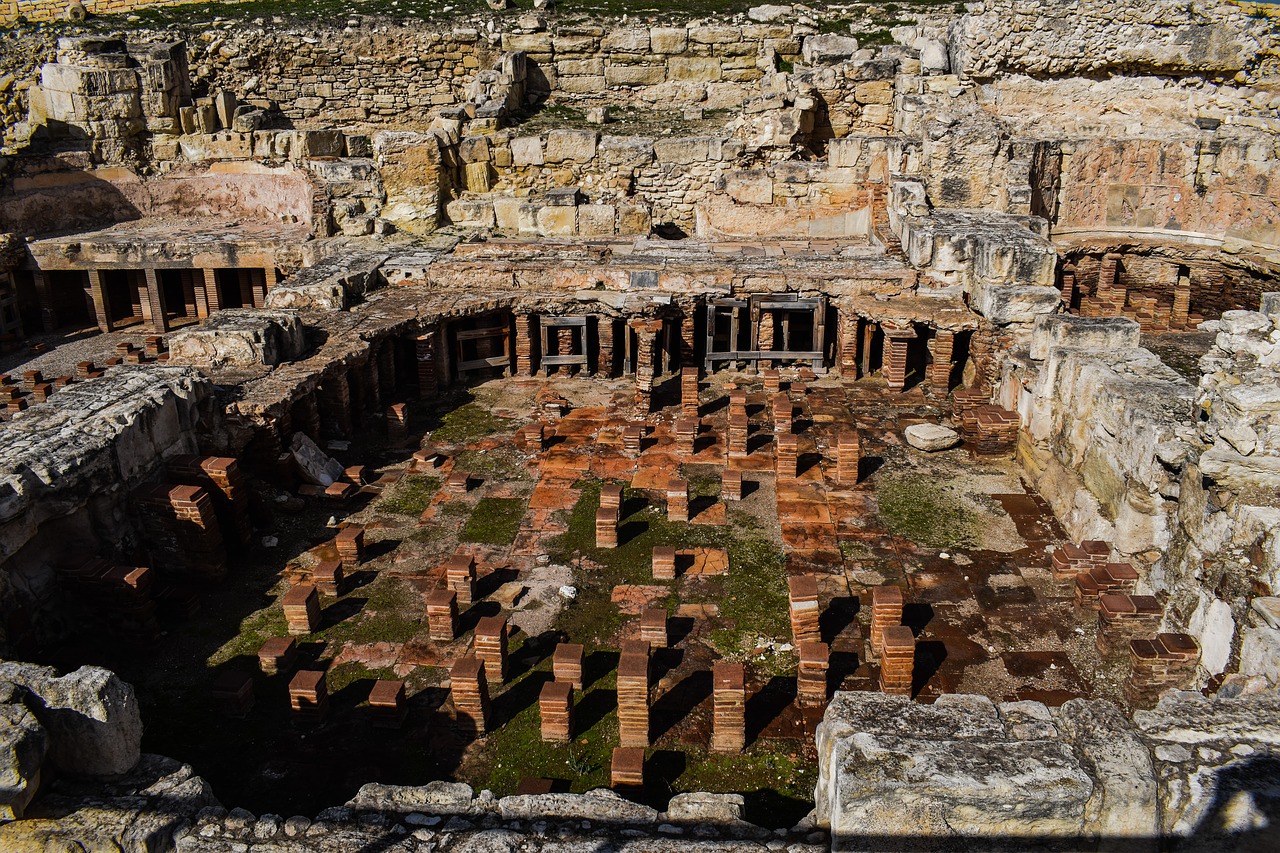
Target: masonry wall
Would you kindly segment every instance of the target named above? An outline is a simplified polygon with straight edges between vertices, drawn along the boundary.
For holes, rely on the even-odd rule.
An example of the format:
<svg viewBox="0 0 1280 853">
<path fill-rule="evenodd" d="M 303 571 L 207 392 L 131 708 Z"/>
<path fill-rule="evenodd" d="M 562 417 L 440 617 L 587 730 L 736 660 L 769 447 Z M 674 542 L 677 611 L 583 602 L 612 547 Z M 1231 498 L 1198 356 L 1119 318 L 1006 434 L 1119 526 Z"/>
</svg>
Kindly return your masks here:
<svg viewBox="0 0 1280 853">
<path fill-rule="evenodd" d="M 0 23 L 11 24 L 21 16 L 30 21 L 43 21 L 62 18 L 71 0 L 0 0 Z M 80 0 L 89 14 L 121 14 L 138 9 L 149 7 L 181 5 L 194 0 Z"/>
</svg>

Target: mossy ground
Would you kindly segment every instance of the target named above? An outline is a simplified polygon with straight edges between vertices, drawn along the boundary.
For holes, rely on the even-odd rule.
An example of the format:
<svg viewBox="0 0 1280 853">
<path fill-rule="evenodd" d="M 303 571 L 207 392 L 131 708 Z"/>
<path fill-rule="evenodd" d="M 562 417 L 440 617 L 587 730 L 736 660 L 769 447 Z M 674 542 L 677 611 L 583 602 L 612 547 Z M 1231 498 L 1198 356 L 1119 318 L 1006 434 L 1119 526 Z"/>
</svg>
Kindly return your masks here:
<svg viewBox="0 0 1280 853">
<path fill-rule="evenodd" d="M 461 541 L 494 545 L 511 545 L 520 529 L 520 524 L 526 508 L 526 502 L 518 498 L 483 497 L 477 503 L 461 532 Z"/>
<path fill-rule="evenodd" d="M 441 485 L 441 478 L 421 475 L 408 475 L 394 485 L 381 497 L 378 507 L 381 511 L 417 518 L 426 509 Z"/>
<path fill-rule="evenodd" d="M 882 477 L 876 485 L 880 519 L 888 531 L 930 548 L 944 549 L 976 547 L 978 540 L 977 517 L 947 485 L 923 475 Z"/>
</svg>

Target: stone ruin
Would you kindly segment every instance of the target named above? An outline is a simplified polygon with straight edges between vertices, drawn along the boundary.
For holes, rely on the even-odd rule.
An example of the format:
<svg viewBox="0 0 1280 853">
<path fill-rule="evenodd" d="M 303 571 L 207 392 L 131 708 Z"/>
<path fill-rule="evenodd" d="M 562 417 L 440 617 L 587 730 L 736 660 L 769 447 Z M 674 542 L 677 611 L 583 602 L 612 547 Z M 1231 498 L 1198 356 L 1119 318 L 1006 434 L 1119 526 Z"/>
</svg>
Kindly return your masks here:
<svg viewBox="0 0 1280 853">
<path fill-rule="evenodd" d="M 6 850 L 546 850 L 1269 849 L 1277 843 L 1280 723 L 1280 31 L 1265 4 L 1014 0 L 905 8 L 760 6 L 699 20 L 678 9 L 610 17 L 548 7 L 296 16 L 142 10 L 159 2 L 18 3 L 0 4 L 0 565 L 0 744 L 0 847 Z"/>
</svg>

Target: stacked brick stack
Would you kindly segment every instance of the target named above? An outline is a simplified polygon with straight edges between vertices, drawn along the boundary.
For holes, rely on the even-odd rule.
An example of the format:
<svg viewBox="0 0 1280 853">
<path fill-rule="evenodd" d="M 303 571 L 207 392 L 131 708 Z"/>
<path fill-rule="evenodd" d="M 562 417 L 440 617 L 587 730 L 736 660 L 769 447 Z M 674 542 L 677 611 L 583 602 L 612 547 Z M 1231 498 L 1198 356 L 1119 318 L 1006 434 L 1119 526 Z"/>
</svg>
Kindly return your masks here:
<svg viewBox="0 0 1280 853">
<path fill-rule="evenodd" d="M 451 589 L 434 590 L 426 596 L 425 605 L 430 640 L 437 642 L 451 642 L 457 637 L 457 622 L 458 618 L 457 593 Z"/>
<path fill-rule="evenodd" d="M 289 690 L 291 709 L 295 720 L 306 723 L 317 723 L 323 720 L 328 711 L 329 699 L 324 672 L 315 670 L 300 670 L 289 683 Z"/>
<path fill-rule="evenodd" d="M 735 470 L 726 470 L 722 476 L 721 497 L 724 500 L 732 500 L 736 501 L 742 499 L 743 481 L 743 476 L 741 471 Z"/>
<path fill-rule="evenodd" d="M 680 452 L 692 455 L 695 450 L 699 426 L 698 418 L 688 417 L 678 418 L 675 424 L 675 432 L 676 446 Z"/>
<path fill-rule="evenodd" d="M 459 727 L 469 732 L 481 734 L 487 731 L 490 708 L 490 701 L 484 666 L 477 657 L 470 655 L 456 660 L 450 670 L 450 689 Z"/>
<path fill-rule="evenodd" d="M 167 471 L 171 482 L 203 488 L 213 502 L 223 537 L 229 545 L 248 544 L 252 535 L 252 526 L 249 519 L 250 492 L 235 458 L 226 457 L 184 455 L 168 460 Z"/>
<path fill-rule="evenodd" d="M 619 661 L 617 673 L 617 695 L 620 743 L 627 747 L 647 747 L 649 743 L 649 657 L 647 653 L 641 654 L 624 650 Z"/>
<path fill-rule="evenodd" d="M 748 454 L 749 419 L 745 409 L 730 408 L 728 419 L 726 448 L 728 459 L 745 458 Z"/>
<path fill-rule="evenodd" d="M 147 357 L 153 359 L 158 359 L 167 351 L 167 345 L 163 336 L 157 335 L 149 335 L 144 340 L 144 352 Z"/>
<path fill-rule="evenodd" d="M 902 625 L 904 601 L 902 590 L 898 586 L 887 585 L 872 588 L 872 616 L 870 632 L 870 639 L 872 654 L 879 657 L 882 653 L 884 631 L 888 628 Z"/>
<path fill-rule="evenodd" d="M 321 594 L 335 597 L 341 595 L 344 579 L 343 564 L 339 560 L 321 561 L 312 571 L 312 581 Z"/>
<path fill-rule="evenodd" d="M 697 367 L 684 367 L 681 371 L 682 413 L 687 418 L 697 419 L 699 407 L 698 372 Z"/>
<path fill-rule="evenodd" d="M 358 566 L 363 561 L 364 538 L 365 528 L 360 525 L 348 525 L 340 530 L 335 539 L 335 544 L 341 563 L 348 567 Z"/>
<path fill-rule="evenodd" d="M 745 668 L 743 664 L 720 661 L 713 664 L 713 724 L 711 740 L 711 751 L 721 753 L 739 753 L 745 746 Z"/>
<path fill-rule="evenodd" d="M 768 369 L 762 372 L 765 393 L 777 393 L 780 389 L 780 372 L 776 369 Z"/>
<path fill-rule="evenodd" d="M 797 679 L 797 695 L 800 705 L 824 705 L 827 700 L 827 687 L 829 663 L 829 648 L 826 643 L 814 641 L 805 641 L 797 643 L 799 657 Z"/>
<path fill-rule="evenodd" d="M 1093 568 L 1104 567 L 1110 559 L 1110 547 L 1106 542 L 1098 540 L 1085 540 L 1079 546 L 1067 543 L 1051 552 L 1051 567 L 1055 581 L 1073 581 L 1076 576 Z"/>
<path fill-rule="evenodd" d="M 677 549 L 673 546 L 654 546 L 652 554 L 652 571 L 654 580 L 673 580 L 676 575 L 676 565 Z"/>
<path fill-rule="evenodd" d="M 317 589 L 309 584 L 301 584 L 291 588 L 281 600 L 290 635 L 303 635 L 311 633 L 319 627 L 320 621 L 319 595 Z"/>
<path fill-rule="evenodd" d="M 886 628 L 882 633 L 881 645 L 880 688 L 884 693 L 893 695 L 910 696 L 912 687 L 915 643 L 914 636 L 910 628 L 899 625 Z"/>
<path fill-rule="evenodd" d="M 93 361 L 83 361 L 76 364 L 76 378 L 82 380 L 99 378 L 105 374 L 105 370 L 100 369 Z"/>
<path fill-rule="evenodd" d="M 446 564 L 446 584 L 448 589 L 456 593 L 458 607 L 467 607 L 471 605 L 473 598 L 476 575 L 476 569 L 474 557 L 468 554 L 454 554 Z"/>
<path fill-rule="evenodd" d="M 644 780 L 643 775 L 645 756 L 644 747 L 624 747 L 615 748 L 612 755 L 611 766 L 611 787 L 616 790 L 631 791 L 637 791 L 643 787 Z"/>
<path fill-rule="evenodd" d="M 748 394 L 745 389 L 729 389 L 728 399 L 730 408 L 745 410 L 748 403 Z"/>
<path fill-rule="evenodd" d="M 1107 563 L 1102 566 L 1090 569 L 1077 575 L 1075 581 L 1075 603 L 1077 607 L 1094 610 L 1098 609 L 1100 596 L 1109 593 L 1132 593 L 1139 576 L 1130 563 Z"/>
<path fill-rule="evenodd" d="M 581 644 L 559 643 L 553 655 L 553 676 L 556 681 L 568 683 L 578 690 L 583 689 L 583 666 L 584 648 Z"/>
<path fill-rule="evenodd" d="M 772 396 L 772 404 L 775 434 L 791 433 L 793 424 L 793 404 L 790 396 L 784 393 L 778 393 Z"/>
<path fill-rule="evenodd" d="M 821 641 L 820 621 L 821 615 L 817 577 L 812 575 L 801 575 L 788 578 L 790 619 L 794 640 L 798 643 L 805 641 Z"/>
<path fill-rule="evenodd" d="M 385 417 L 388 441 L 393 445 L 404 444 L 408 439 L 408 409 L 406 404 L 398 403 L 388 407 Z"/>
<path fill-rule="evenodd" d="M 1162 633 L 1150 639 L 1135 639 L 1129 643 L 1131 671 L 1121 686 L 1126 699 L 1134 707 L 1149 708 L 1154 705 L 1163 691 L 1172 688 L 1187 688 L 1193 683 L 1200 657 L 1200 649 L 1195 639 L 1185 634 Z"/>
<path fill-rule="evenodd" d="M 239 718 L 246 717 L 254 704 L 253 680 L 249 674 L 239 670 L 232 669 L 225 671 L 218 676 L 213 685 L 211 695 L 215 708 L 223 715 Z"/>
<path fill-rule="evenodd" d="M 183 567 L 192 574 L 209 580 L 221 580 L 226 574 L 226 550 L 215 505 L 205 488 L 188 485 L 157 485 L 141 489 L 136 495 L 139 509 L 144 516 L 149 543 L 160 556 L 166 566 Z"/>
<path fill-rule="evenodd" d="M 983 455 L 1005 455 L 1013 452 L 1016 445 L 1020 422 L 1017 413 L 1000 407 L 988 404 L 966 409 L 961 416 L 961 431 L 968 445 L 977 453 Z"/>
<path fill-rule="evenodd" d="M 1122 653 L 1127 647 L 1130 640 L 1152 636 L 1158 630 L 1163 614 L 1162 609 L 1154 596 L 1107 593 L 1099 596 L 1098 627 L 1096 646 L 1101 656 L 1108 657 Z"/>
<path fill-rule="evenodd" d="M 550 681 L 543 685 L 539 698 L 539 707 L 541 723 L 541 736 L 544 741 L 564 743 L 572 738 L 573 696 L 574 687 L 566 681 Z"/>
<path fill-rule="evenodd" d="M 603 486 L 601 490 L 600 503 L 600 507 L 614 510 L 616 515 L 621 513 L 624 493 L 624 486 L 617 484 L 608 484 Z"/>
<path fill-rule="evenodd" d="M 798 474 L 798 436 L 788 431 L 779 433 L 776 437 L 777 447 L 777 476 L 782 479 L 795 479 Z"/>
<path fill-rule="evenodd" d="M 837 480 L 842 485 L 852 486 L 858 484 L 861 455 L 860 434 L 855 430 L 845 430 L 840 433 L 837 446 Z"/>
<path fill-rule="evenodd" d="M 291 638 L 285 637 L 269 638 L 260 648 L 258 652 L 259 666 L 263 673 L 270 676 L 289 672 L 295 664 L 297 655 L 296 642 Z"/>
<path fill-rule="evenodd" d="M 800 382 L 792 382 L 789 387 L 789 393 L 793 400 L 802 403 L 807 399 L 808 389 L 807 384 Z"/>
<path fill-rule="evenodd" d="M 145 567 L 113 567 L 100 558 L 92 558 L 70 565 L 58 565 L 57 571 L 60 582 L 106 618 L 116 632 L 137 637 L 153 637 L 160 628 L 155 619 L 155 603 L 152 597 L 152 569 Z"/>
<path fill-rule="evenodd" d="M 376 727 L 396 729 L 401 727 L 407 714 L 405 684 L 404 680 L 377 680 L 371 690 L 368 700 L 371 721 Z"/>
<path fill-rule="evenodd" d="M 595 547 L 602 549 L 609 549 L 616 548 L 618 544 L 618 509 L 601 506 L 597 511 L 595 518 Z"/>
<path fill-rule="evenodd" d="M 548 433 L 545 425 L 541 423 L 533 423 L 523 428 L 520 433 L 525 451 L 532 453 L 539 453 L 545 450 Z"/>
<path fill-rule="evenodd" d="M 687 481 L 679 478 L 673 478 L 668 481 L 666 493 L 667 500 L 668 520 L 675 522 L 685 522 L 689 521 L 688 508 L 689 502 Z"/>
<path fill-rule="evenodd" d="M 448 492 L 458 494 L 464 494 L 468 492 L 470 481 L 470 476 L 468 472 L 455 469 L 447 477 L 445 483 L 445 487 Z"/>
<path fill-rule="evenodd" d="M 645 428 L 641 425 L 632 424 L 626 427 L 623 431 L 623 446 L 624 452 L 631 456 L 638 456 L 642 451 Z"/>
<path fill-rule="evenodd" d="M 506 679 L 508 651 L 508 631 L 507 620 L 500 616 L 483 617 L 477 624 L 474 632 L 476 657 L 484 663 L 487 679 L 490 683 L 503 684 Z"/>
<path fill-rule="evenodd" d="M 665 648 L 668 644 L 668 622 L 666 610 L 660 608 L 646 608 L 641 615 L 639 636 L 641 640 L 645 641 L 655 648 Z"/>
</svg>

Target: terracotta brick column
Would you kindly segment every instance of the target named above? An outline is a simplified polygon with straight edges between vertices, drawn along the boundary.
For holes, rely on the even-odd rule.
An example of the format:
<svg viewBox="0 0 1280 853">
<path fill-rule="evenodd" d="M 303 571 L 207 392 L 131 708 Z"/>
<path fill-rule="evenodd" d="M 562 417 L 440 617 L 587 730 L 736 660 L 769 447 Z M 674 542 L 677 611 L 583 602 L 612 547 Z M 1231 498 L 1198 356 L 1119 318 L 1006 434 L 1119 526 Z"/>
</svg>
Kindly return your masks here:
<svg viewBox="0 0 1280 853">
<path fill-rule="evenodd" d="M 698 367 L 685 366 L 681 370 L 682 415 L 689 418 L 696 418 L 699 413 L 699 387 Z"/>
<path fill-rule="evenodd" d="M 771 397 L 775 433 L 790 433 L 793 427 L 794 405 L 789 393 L 777 392 Z"/>
<path fill-rule="evenodd" d="M 249 491 L 236 459 L 228 457 L 181 456 L 171 459 L 167 466 L 167 474 L 174 483 L 205 488 L 214 504 L 224 539 L 230 545 L 240 546 L 247 545 L 252 535 L 252 528 L 249 518 Z"/>
<path fill-rule="evenodd" d="M 821 610 L 817 578 L 813 575 L 800 575 L 788 578 L 790 620 L 794 639 L 797 643 L 805 641 L 818 641 L 822 639 L 820 626 Z"/>
<path fill-rule="evenodd" d="M 1077 271 L 1074 264 L 1067 263 L 1063 265 L 1061 273 L 1061 281 L 1060 285 L 1061 301 L 1065 307 L 1070 308 L 1075 299 L 1077 287 Z"/>
<path fill-rule="evenodd" d="M 1177 330 L 1186 329 L 1189 324 L 1190 303 L 1191 295 L 1191 285 L 1189 273 L 1180 273 L 1174 287 L 1172 312 L 1170 322 L 1170 328 Z"/>
<path fill-rule="evenodd" d="M 663 328 L 663 322 L 659 320 L 633 320 L 629 324 L 636 334 L 637 342 L 635 363 L 636 387 L 636 409 L 646 412 L 651 410 L 652 393 L 657 372 L 657 363 L 656 358 L 659 351 L 659 343 L 657 339 Z"/>
<path fill-rule="evenodd" d="M 623 747 L 614 748 L 612 755 L 610 771 L 610 783 L 612 789 L 629 792 L 642 790 L 644 782 L 645 751 L 643 747 Z"/>
<path fill-rule="evenodd" d="M 542 741 L 564 743 L 571 741 L 573 726 L 573 685 L 562 681 L 550 681 L 543 685 L 539 698 L 539 708 L 541 724 Z"/>
<path fill-rule="evenodd" d="M 480 619 L 474 631 L 475 654 L 484 664 L 487 679 L 490 683 L 501 684 L 506 680 L 508 656 L 508 629 L 507 620 L 499 615 Z"/>
<path fill-rule="evenodd" d="M 713 721 L 711 741 L 711 751 L 721 753 L 739 753 L 745 746 L 745 704 L 746 700 L 745 677 L 745 668 L 743 664 L 718 661 L 713 664 Z"/>
<path fill-rule="evenodd" d="M 447 588 L 457 593 L 457 601 L 460 606 L 468 606 L 472 603 L 476 573 L 474 556 L 467 554 L 455 554 L 446 562 L 446 578 Z"/>
<path fill-rule="evenodd" d="M 291 709 L 294 719 L 307 724 L 319 724 L 327 714 L 329 703 L 325 672 L 317 670 L 300 670 L 289 683 L 289 690 Z"/>
<path fill-rule="evenodd" d="M 793 479 L 797 477 L 798 469 L 798 436 L 789 431 L 780 433 L 776 437 L 776 471 L 779 479 Z"/>
<path fill-rule="evenodd" d="M 939 330 L 936 334 L 933 344 L 933 361 L 929 368 L 928 382 L 931 392 L 940 396 L 945 396 L 949 393 L 953 365 L 954 333 L 946 330 Z"/>
<path fill-rule="evenodd" d="M 731 407 L 728 418 L 726 449 L 728 459 L 738 459 L 748 457 L 749 419 L 745 408 L 737 408 Z"/>
<path fill-rule="evenodd" d="M 437 642 L 451 642 L 457 637 L 457 622 L 458 618 L 457 593 L 446 588 L 428 593 L 425 602 L 426 613 L 430 640 Z"/>
<path fill-rule="evenodd" d="M 606 379 L 614 376 L 615 347 L 614 319 L 606 315 L 597 315 L 597 331 L 598 349 L 596 363 L 596 372 Z"/>
<path fill-rule="evenodd" d="M 612 549 L 618 547 L 618 509 L 601 506 L 597 511 L 595 521 L 595 544 L 597 548 L 606 549 Z"/>
<path fill-rule="evenodd" d="M 839 353 L 839 367 L 842 378 L 849 379 L 857 379 L 859 358 L 858 343 L 858 316 L 851 311 L 841 308 L 838 315 Z"/>
<path fill-rule="evenodd" d="M 676 567 L 677 549 L 673 546 L 655 546 L 652 551 L 652 575 L 655 580 L 674 580 L 676 575 Z"/>
<path fill-rule="evenodd" d="M 168 333 L 169 327 L 164 297 L 164 295 L 158 281 L 157 273 L 154 268 L 148 268 L 143 271 L 146 286 L 147 298 L 150 311 L 149 315 L 153 329 L 160 333 Z"/>
<path fill-rule="evenodd" d="M 87 274 L 89 279 L 91 300 L 93 304 L 96 321 L 100 331 L 109 332 L 113 331 L 113 324 L 111 320 L 111 308 L 109 296 L 104 284 L 101 270 L 89 270 Z M 43 318 L 45 311 L 45 304 L 41 302 L 41 312 Z M 38 281 L 43 279 L 43 273 L 37 271 Z M 45 331 L 53 331 L 46 323 Z M 37 295 L 40 296 L 40 287 L 37 283 Z"/>
<path fill-rule="evenodd" d="M 852 486 L 858 484 L 861 453 L 860 433 L 856 430 L 843 430 L 839 436 L 837 446 L 837 480 L 841 485 Z"/>
<path fill-rule="evenodd" d="M 457 717 L 457 725 L 466 733 L 481 735 L 488 730 L 490 707 L 489 693 L 484 664 L 472 654 L 456 660 L 450 671 L 450 690 Z"/>
<path fill-rule="evenodd" d="M 688 484 L 686 480 L 679 478 L 671 478 L 667 485 L 667 512 L 669 521 L 687 522 L 689 518 L 688 513 L 689 498 L 688 493 Z"/>
<path fill-rule="evenodd" d="M 437 396 L 439 388 L 438 366 L 437 362 L 438 336 L 438 330 L 433 328 L 425 331 L 415 338 L 415 350 L 417 363 L 418 383 L 418 388 L 420 396 L 425 399 L 432 399 Z"/>
<path fill-rule="evenodd" d="M 556 681 L 565 682 L 571 685 L 578 690 L 583 689 L 583 668 L 584 648 L 581 644 L 559 643 L 553 655 L 553 676 Z"/>
<path fill-rule="evenodd" d="M 743 476 L 741 471 L 737 470 L 726 470 L 722 475 L 721 492 L 720 496 L 722 500 L 741 500 L 743 489 Z"/>
<path fill-rule="evenodd" d="M 399 403 L 391 406 L 387 409 L 386 416 L 387 434 L 389 442 L 393 444 L 405 443 L 408 437 L 408 413 L 407 404 Z"/>
<path fill-rule="evenodd" d="M 893 695 L 910 696 L 913 682 L 913 676 L 915 641 L 913 633 L 909 627 L 898 625 L 885 628 L 882 634 L 882 650 L 880 672 L 880 685 L 882 692 Z"/>
<path fill-rule="evenodd" d="M 824 705 L 827 700 L 828 692 L 829 649 L 826 643 L 812 641 L 805 641 L 797 644 L 799 657 L 797 680 L 797 699 L 801 705 L 814 706 Z"/>
<path fill-rule="evenodd" d="M 665 609 L 656 607 L 643 610 L 641 614 L 639 637 L 653 648 L 666 648 L 669 641 L 667 613 Z"/>
<path fill-rule="evenodd" d="M 884 328 L 884 348 L 882 366 L 883 376 L 890 390 L 904 391 L 906 381 L 910 342 L 917 336 L 912 329 L 896 329 Z"/>
<path fill-rule="evenodd" d="M 647 654 L 623 653 L 620 658 L 617 673 L 617 695 L 620 744 L 625 747 L 647 747 L 649 743 L 649 659 Z"/>
<path fill-rule="evenodd" d="M 885 585 L 872 588 L 872 617 L 870 631 L 870 641 L 871 651 L 874 656 L 880 657 L 882 653 L 884 631 L 888 629 L 902 624 L 904 598 L 901 588 L 891 585 Z"/>
<path fill-rule="evenodd" d="M 341 529 L 336 536 L 334 541 L 340 560 L 345 566 L 352 567 L 358 566 L 363 561 L 364 538 L 365 528 L 361 525 L 349 524 Z"/>
<path fill-rule="evenodd" d="M 351 409 L 350 390 L 345 371 L 339 371 L 333 375 L 326 377 L 317 390 L 318 403 L 321 420 L 321 431 L 342 439 L 349 438 L 353 433 Z"/>
<path fill-rule="evenodd" d="M 319 628 L 320 622 L 319 591 L 313 584 L 299 584 L 290 588 L 282 599 L 282 607 L 288 627 L 288 632 L 292 635 L 303 635 L 312 633 Z"/>
</svg>

